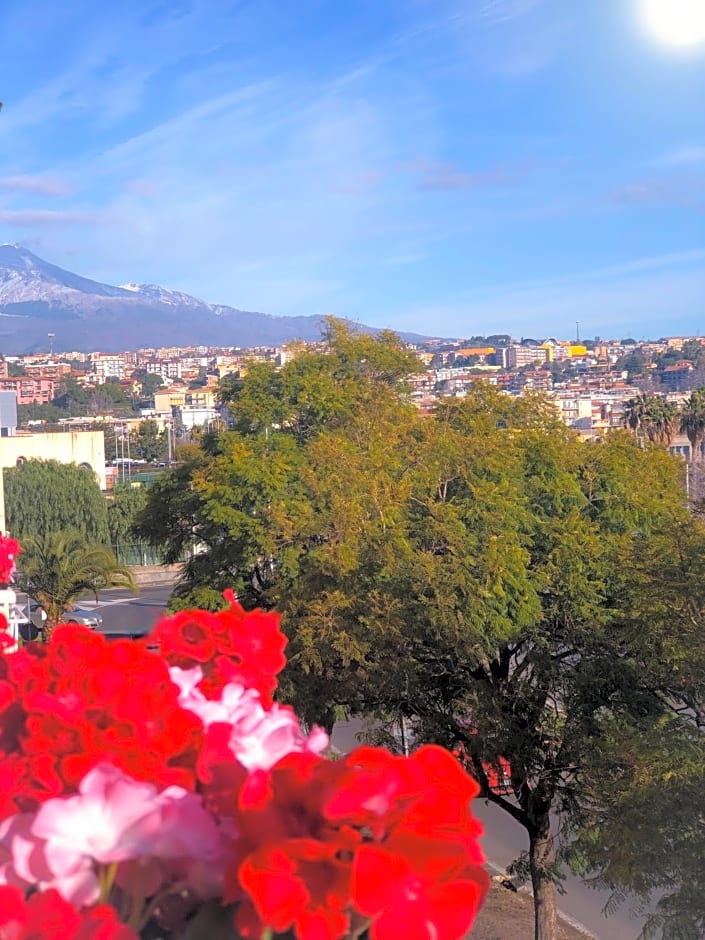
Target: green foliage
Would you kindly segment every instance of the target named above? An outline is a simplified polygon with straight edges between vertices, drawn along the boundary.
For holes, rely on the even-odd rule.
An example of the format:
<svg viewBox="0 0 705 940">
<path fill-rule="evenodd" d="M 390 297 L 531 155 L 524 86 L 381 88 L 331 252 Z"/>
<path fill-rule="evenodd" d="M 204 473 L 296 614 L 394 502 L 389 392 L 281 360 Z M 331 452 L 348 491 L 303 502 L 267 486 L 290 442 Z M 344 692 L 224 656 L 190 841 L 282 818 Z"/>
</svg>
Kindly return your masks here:
<svg viewBox="0 0 705 940">
<path fill-rule="evenodd" d="M 695 460 L 699 459 L 699 451 L 705 437 L 705 388 L 698 388 L 693 391 L 681 409 L 680 416 L 680 432 L 686 434 L 691 445 L 691 459 Z"/>
<path fill-rule="evenodd" d="M 156 420 L 143 420 L 139 425 L 136 431 L 132 432 L 130 436 L 131 453 L 133 457 L 149 462 L 153 462 L 166 456 L 168 445 L 164 432 L 159 432 Z"/>
<path fill-rule="evenodd" d="M 48 403 L 40 404 L 35 403 L 17 406 L 18 412 L 18 424 L 23 425 L 30 421 L 39 420 L 50 424 L 54 423 L 58 423 L 59 420 L 70 416 L 69 410 L 58 406 L 52 402 Z"/>
<path fill-rule="evenodd" d="M 359 403 L 359 398 L 372 388 L 379 394 L 398 388 L 406 377 L 418 369 L 418 361 L 414 355 L 403 347 L 393 333 L 385 331 L 378 337 L 356 334 L 331 317 L 328 323 L 329 354 L 304 352 L 288 363 L 279 371 L 273 362 L 254 363 L 250 366 L 244 379 L 230 379 L 220 385 L 220 401 L 231 406 L 237 431 L 245 435 L 267 435 L 276 430 L 293 435 L 298 443 L 303 443 L 324 428 L 331 428 L 345 420 Z"/>
<path fill-rule="evenodd" d="M 108 526 L 111 546 L 116 547 L 134 542 L 136 537 L 133 527 L 139 515 L 143 510 L 147 501 L 147 494 L 145 489 L 141 487 L 132 487 L 127 484 L 120 484 L 113 487 L 107 503 L 108 515 Z"/>
<path fill-rule="evenodd" d="M 81 386 L 73 375 L 62 377 L 58 392 L 53 400 L 52 404 L 62 415 L 81 416 L 100 414 L 131 415 L 134 411 L 135 402 L 132 397 L 119 383 L 117 379 L 109 379 L 104 383 L 89 389 Z"/>
<path fill-rule="evenodd" d="M 691 728 L 705 701 L 705 529 L 685 511 L 677 461 L 659 447 L 642 448 L 628 432 L 613 433 L 600 444 L 584 443 L 558 420 L 552 403 L 539 395 L 513 398 L 480 383 L 462 400 L 441 402 L 433 419 L 423 418 L 405 401 L 403 376 L 414 365 L 389 338 L 358 337 L 334 327 L 328 354 L 305 354 L 278 372 L 271 365 L 256 366 L 229 392 L 238 430 L 221 436 L 211 453 L 200 452 L 152 489 L 139 527 L 174 558 L 189 544 L 198 547 L 178 592 L 179 604 L 200 597 L 217 607 L 219 591 L 231 585 L 247 605 L 274 606 L 282 612 L 290 642 L 283 691 L 308 720 L 329 724 L 338 709 L 383 719 L 404 714 L 417 739 L 464 747 L 485 796 L 518 820 L 529 834 L 532 879 L 537 892 L 551 890 L 558 862 L 547 834 L 553 812 L 573 831 L 584 866 L 623 886 L 642 890 L 646 884 L 589 847 L 611 844 L 623 802 L 645 800 L 643 785 L 659 775 L 648 742 L 658 735 L 665 765 L 689 748 L 704 765 L 705 748 Z M 665 443 L 675 416 L 649 399 L 634 403 L 634 428 L 644 427 L 649 440 Z M 641 842 L 668 840 L 667 819 L 660 817 L 624 847 L 636 872 L 641 867 Z M 511 766 L 512 800 L 492 791 L 486 770 L 504 760 Z M 669 890 L 674 911 L 687 879 L 652 878 Z M 668 871 L 685 870 L 686 850 Z M 628 762 L 619 758 L 621 744 L 631 749 Z"/>
<path fill-rule="evenodd" d="M 133 577 L 128 569 L 118 565 L 112 552 L 104 546 L 88 543 L 81 533 L 52 531 L 24 538 L 18 580 L 19 587 L 42 606 L 46 613 L 45 632 L 48 636 L 61 619 L 64 612 L 72 610 L 75 600 L 91 592 L 97 599 L 99 591 L 109 587 L 123 587 L 138 592 Z"/>
<path fill-rule="evenodd" d="M 642 393 L 626 402 L 625 407 L 625 422 L 627 427 L 645 436 L 648 441 L 654 444 L 668 447 L 674 437 L 678 413 L 676 406 L 662 397 Z"/>
<path fill-rule="evenodd" d="M 90 396 L 88 391 L 78 384 L 77 380 L 72 375 L 62 377 L 60 382 L 58 394 L 55 397 L 53 403 L 60 409 L 75 413 L 76 409 L 82 409 L 87 408 Z"/>
<path fill-rule="evenodd" d="M 71 464 L 65 464 L 55 461 L 29 460 L 21 466 L 4 470 L 5 507 L 8 530 L 21 540 L 27 537 L 65 530 L 76 530 L 84 539 L 101 544 L 109 544 L 107 507 L 94 474 L 90 469 Z"/>
<path fill-rule="evenodd" d="M 142 397 L 146 399 L 152 398 L 155 392 L 164 385 L 163 377 L 155 373 L 151 373 L 144 370 L 139 370 L 133 374 L 133 378 L 137 379 L 140 383 Z"/>
</svg>

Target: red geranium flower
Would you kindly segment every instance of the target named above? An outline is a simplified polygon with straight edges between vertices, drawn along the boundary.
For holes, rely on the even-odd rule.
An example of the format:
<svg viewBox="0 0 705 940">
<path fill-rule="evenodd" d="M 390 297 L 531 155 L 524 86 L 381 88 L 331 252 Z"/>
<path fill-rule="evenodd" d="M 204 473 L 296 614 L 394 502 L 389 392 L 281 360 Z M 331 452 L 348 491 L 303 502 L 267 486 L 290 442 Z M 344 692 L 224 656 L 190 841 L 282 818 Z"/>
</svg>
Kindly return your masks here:
<svg viewBox="0 0 705 940">
<path fill-rule="evenodd" d="M 200 665 L 204 676 L 198 688 L 208 697 L 217 698 L 225 684 L 234 682 L 259 691 L 264 707 L 270 706 L 277 684 L 276 677 L 287 661 L 282 653 L 288 641 L 280 629 L 280 618 L 277 614 L 258 610 L 247 612 L 236 602 L 231 591 L 226 591 L 224 597 L 231 603 L 227 609 L 215 613 L 199 610 L 183 611 L 159 621 L 150 637 L 150 642 L 159 644 L 160 650 L 170 665 L 186 669 Z"/>
<path fill-rule="evenodd" d="M 275 845 L 265 846 L 249 857 L 240 867 L 239 876 L 240 883 L 247 892 L 262 922 L 277 932 L 283 932 L 293 927 L 299 939 L 315 937 L 319 940 L 338 940 L 346 934 L 349 924 L 349 918 L 346 912 L 350 897 L 350 866 L 338 860 L 336 847 L 311 839 L 292 839 Z"/>
<path fill-rule="evenodd" d="M 480 867 L 468 865 L 466 853 L 461 845 L 410 835 L 390 839 L 382 845 L 365 845 L 357 851 L 353 868 L 352 894 L 354 906 L 360 913 L 374 919 L 370 931 L 371 940 L 397 940 L 400 936 L 408 940 L 461 940 L 468 932 L 489 886 L 488 874 Z"/>
<path fill-rule="evenodd" d="M 115 910 L 106 904 L 79 912 L 55 890 L 34 893 L 26 902 L 23 895 L 17 888 L 3 885 L 0 889 L 0 940 L 139 940 L 138 935 L 130 928 L 118 920 Z"/>
</svg>

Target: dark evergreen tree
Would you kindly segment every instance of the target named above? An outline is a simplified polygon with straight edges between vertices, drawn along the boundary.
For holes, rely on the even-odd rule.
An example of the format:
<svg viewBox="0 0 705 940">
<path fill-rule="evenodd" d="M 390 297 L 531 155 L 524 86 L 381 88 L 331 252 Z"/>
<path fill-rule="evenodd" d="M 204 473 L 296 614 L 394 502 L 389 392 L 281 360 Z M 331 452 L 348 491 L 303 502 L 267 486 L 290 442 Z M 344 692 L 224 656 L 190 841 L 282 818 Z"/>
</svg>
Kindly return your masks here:
<svg viewBox="0 0 705 940">
<path fill-rule="evenodd" d="M 48 460 L 28 460 L 20 466 L 4 470 L 5 507 L 8 530 L 20 540 L 28 536 L 39 536 L 49 533 L 70 530 L 76 531 L 90 542 L 109 545 L 107 506 L 99 488 L 95 474 L 90 468 Z"/>
</svg>

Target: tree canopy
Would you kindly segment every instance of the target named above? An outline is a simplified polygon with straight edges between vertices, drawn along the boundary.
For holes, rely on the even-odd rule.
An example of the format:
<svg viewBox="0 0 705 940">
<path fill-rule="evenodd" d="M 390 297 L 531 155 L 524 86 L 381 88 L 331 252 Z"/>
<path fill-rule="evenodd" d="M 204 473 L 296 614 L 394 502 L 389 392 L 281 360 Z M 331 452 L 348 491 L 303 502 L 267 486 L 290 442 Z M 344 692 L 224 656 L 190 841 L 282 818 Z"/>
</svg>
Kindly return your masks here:
<svg viewBox="0 0 705 940">
<path fill-rule="evenodd" d="M 89 468 L 50 460 L 28 460 L 19 467 L 4 469 L 5 509 L 8 530 L 21 540 L 27 537 L 65 530 L 76 530 L 88 541 L 109 545 L 106 504 L 94 474 Z"/>
<path fill-rule="evenodd" d="M 705 697 L 705 529 L 685 511 L 678 463 L 661 448 L 642 449 L 627 432 L 615 432 L 599 444 L 584 443 L 558 420 L 553 404 L 539 395 L 514 398 L 480 383 L 464 398 L 441 402 L 434 418 L 422 418 L 407 400 L 404 380 L 416 362 L 392 336 L 360 337 L 333 323 L 328 352 L 303 354 L 279 370 L 265 363 L 227 391 L 236 425 L 154 486 L 137 528 L 174 559 L 189 545 L 195 550 L 177 594 L 180 603 L 219 604 L 219 592 L 231 585 L 246 605 L 274 606 L 283 613 L 290 644 L 284 691 L 308 720 L 330 725 L 339 709 L 392 721 L 403 717 L 414 738 L 460 748 L 484 795 L 525 826 L 536 905 L 536 937 L 556 937 L 554 886 L 563 860 L 600 874 L 608 884 L 642 890 L 647 885 L 603 851 L 615 839 L 624 806 L 644 805 L 646 789 L 658 787 L 665 765 L 692 767 L 705 761 L 705 748 L 693 729 L 702 722 Z M 623 838 L 620 860 L 629 857 L 636 873 L 649 843 L 653 857 L 670 845 L 664 816 Z M 676 860 L 649 874 L 649 885 L 666 885 L 676 911 L 687 879 L 671 880 Z M 512 800 L 493 789 L 491 769 L 510 766 Z M 689 776 L 680 813 L 699 827 Z M 556 812 L 570 836 L 559 847 L 550 824 Z M 648 745 L 655 736 L 663 745 L 659 756 Z"/>
</svg>

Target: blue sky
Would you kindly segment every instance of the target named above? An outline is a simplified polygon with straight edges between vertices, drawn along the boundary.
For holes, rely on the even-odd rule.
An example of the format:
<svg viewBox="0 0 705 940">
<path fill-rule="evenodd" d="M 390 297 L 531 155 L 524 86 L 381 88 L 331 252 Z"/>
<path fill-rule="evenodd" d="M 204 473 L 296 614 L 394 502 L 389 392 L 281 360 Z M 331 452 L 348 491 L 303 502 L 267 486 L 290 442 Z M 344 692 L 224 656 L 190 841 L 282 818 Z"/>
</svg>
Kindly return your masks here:
<svg viewBox="0 0 705 940">
<path fill-rule="evenodd" d="M 92 0 L 26 0 L 1 4 L 0 36 L 0 241 L 20 242 L 51 262 L 108 283 L 155 282 L 216 302 L 277 314 L 334 314 L 376 325 L 443 335 L 492 333 L 573 335 L 579 319 L 583 335 L 639 337 L 705 331 L 705 44 L 684 50 L 667 47 L 642 28 L 638 0 L 153 0 L 100 4 Z"/>
</svg>

